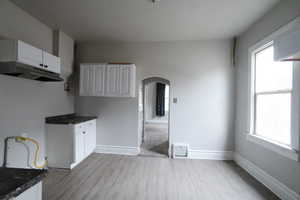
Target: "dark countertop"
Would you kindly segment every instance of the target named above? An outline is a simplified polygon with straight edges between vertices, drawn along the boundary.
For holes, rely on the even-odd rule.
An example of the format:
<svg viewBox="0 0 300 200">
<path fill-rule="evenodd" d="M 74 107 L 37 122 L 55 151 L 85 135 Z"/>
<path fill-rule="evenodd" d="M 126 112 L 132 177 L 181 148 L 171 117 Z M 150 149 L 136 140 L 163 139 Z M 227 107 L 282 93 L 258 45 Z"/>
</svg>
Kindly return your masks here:
<svg viewBox="0 0 300 200">
<path fill-rule="evenodd" d="M 10 168 L 6 168 L 0 167 L 0 200 L 7 200 L 17 196 L 24 192 L 26 190 L 38 183 L 46 176 L 47 172 L 47 170 L 28 169 Z"/>
<path fill-rule="evenodd" d="M 77 124 L 88 121 L 93 120 L 98 118 L 95 116 L 80 116 L 73 113 L 73 114 L 62 115 L 58 116 L 48 117 L 46 119 L 46 123 L 51 124 Z"/>
</svg>

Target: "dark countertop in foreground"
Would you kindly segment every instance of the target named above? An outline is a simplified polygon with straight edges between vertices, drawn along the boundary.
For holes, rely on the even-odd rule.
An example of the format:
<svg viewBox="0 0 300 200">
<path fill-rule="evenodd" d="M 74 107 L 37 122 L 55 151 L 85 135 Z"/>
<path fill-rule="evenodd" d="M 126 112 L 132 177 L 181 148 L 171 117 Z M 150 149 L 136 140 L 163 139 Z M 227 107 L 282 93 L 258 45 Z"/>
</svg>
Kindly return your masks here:
<svg viewBox="0 0 300 200">
<path fill-rule="evenodd" d="M 97 117 L 95 116 L 80 116 L 73 113 L 73 114 L 62 115 L 58 116 L 48 117 L 46 119 L 46 123 L 51 124 L 76 124 L 92 120 L 97 119 Z"/>
<path fill-rule="evenodd" d="M 0 200 L 7 200 L 17 196 L 41 181 L 46 175 L 47 174 L 47 170 L 27 169 L 10 168 L 6 168 L 0 167 Z"/>
</svg>

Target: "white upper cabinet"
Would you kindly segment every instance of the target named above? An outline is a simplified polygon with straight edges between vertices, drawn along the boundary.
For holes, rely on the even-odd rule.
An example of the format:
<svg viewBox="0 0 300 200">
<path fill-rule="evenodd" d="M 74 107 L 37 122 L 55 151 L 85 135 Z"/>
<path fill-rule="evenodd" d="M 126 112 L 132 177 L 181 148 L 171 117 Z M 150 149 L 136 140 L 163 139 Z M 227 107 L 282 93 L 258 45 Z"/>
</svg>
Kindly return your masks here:
<svg viewBox="0 0 300 200">
<path fill-rule="evenodd" d="M 134 64 L 81 64 L 80 69 L 80 96 L 96 96 L 117 97 L 135 97 L 136 68 Z"/>
<path fill-rule="evenodd" d="M 0 40 L 0 62 L 17 62 L 35 67 L 41 69 L 52 72 L 60 74 L 60 58 L 57 57 L 33 46 L 19 40 Z"/>
<path fill-rule="evenodd" d="M 17 55 L 16 57 L 17 61 L 25 64 L 40 68 L 43 68 L 43 51 L 30 45 L 25 43 L 21 41 L 17 41 Z"/>
<path fill-rule="evenodd" d="M 43 66 L 45 70 L 53 72 L 60 74 L 61 70 L 60 67 L 61 66 L 60 63 L 60 59 L 57 57 L 46 52 L 43 52 Z"/>
</svg>

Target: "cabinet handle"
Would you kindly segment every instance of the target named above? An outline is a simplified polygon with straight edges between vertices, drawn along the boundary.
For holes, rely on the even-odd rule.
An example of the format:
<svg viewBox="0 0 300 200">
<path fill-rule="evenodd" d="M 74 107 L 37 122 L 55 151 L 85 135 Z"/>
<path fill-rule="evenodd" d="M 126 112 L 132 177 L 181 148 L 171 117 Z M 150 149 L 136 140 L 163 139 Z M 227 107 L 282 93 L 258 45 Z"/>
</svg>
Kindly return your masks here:
<svg viewBox="0 0 300 200">
<path fill-rule="evenodd" d="M 46 65 L 43 67 L 48 68 L 48 66 Z"/>
<path fill-rule="evenodd" d="M 39 66 L 43 67 L 43 64 L 39 64 Z"/>
</svg>

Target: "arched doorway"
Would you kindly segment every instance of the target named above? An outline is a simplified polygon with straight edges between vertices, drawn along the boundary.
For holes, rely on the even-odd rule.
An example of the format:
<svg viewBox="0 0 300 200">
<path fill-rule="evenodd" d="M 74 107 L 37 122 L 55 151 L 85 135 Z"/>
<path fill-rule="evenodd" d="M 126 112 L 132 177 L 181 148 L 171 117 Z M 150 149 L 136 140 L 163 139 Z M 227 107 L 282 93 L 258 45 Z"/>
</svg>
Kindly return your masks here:
<svg viewBox="0 0 300 200">
<path fill-rule="evenodd" d="M 141 150 L 140 156 L 166 157 L 169 156 L 169 146 L 170 140 L 169 129 L 170 107 L 170 81 L 166 79 L 158 77 L 151 77 L 143 80 L 142 83 L 143 107 L 143 128 L 140 148 Z"/>
</svg>

